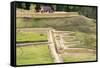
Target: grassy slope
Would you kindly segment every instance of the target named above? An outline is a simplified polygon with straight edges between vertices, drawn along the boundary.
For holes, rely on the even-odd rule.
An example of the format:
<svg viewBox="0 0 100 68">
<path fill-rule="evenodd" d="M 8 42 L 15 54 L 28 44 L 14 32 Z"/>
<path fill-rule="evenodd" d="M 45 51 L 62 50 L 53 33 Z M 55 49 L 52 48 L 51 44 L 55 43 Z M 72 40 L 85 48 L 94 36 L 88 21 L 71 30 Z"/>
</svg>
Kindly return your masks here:
<svg viewBox="0 0 100 68">
<path fill-rule="evenodd" d="M 76 46 L 73 47 L 81 47 L 85 48 L 96 49 L 96 36 L 93 34 L 89 34 L 80 32 L 76 32 L 76 37 L 79 41 L 80 39 L 80 45 Z"/>
<path fill-rule="evenodd" d="M 46 45 L 39 45 L 35 46 L 29 46 L 21 47 L 17 47 L 17 52 L 16 50 L 17 58 L 16 56 L 17 61 L 17 65 L 21 65 L 34 64 L 42 64 L 49 63 L 53 63 L 53 59 L 52 59 L 48 49 L 48 46 Z"/>
<path fill-rule="evenodd" d="M 38 19 L 40 18 L 35 19 L 29 18 L 17 18 L 17 27 L 34 27 L 32 28 L 36 27 L 38 28 L 41 27 L 52 27 L 58 30 L 64 30 L 77 31 L 86 32 L 90 32 L 94 33 L 96 29 L 95 27 L 96 27 L 95 21 L 84 16 L 80 16 L 82 15 L 73 17 L 65 18 L 44 18 Z"/>
<path fill-rule="evenodd" d="M 41 37 L 41 33 L 29 32 L 17 32 L 16 38 L 17 40 L 17 42 L 26 41 L 34 41 L 47 40 L 47 35 L 45 34 L 44 33 Z"/>
</svg>

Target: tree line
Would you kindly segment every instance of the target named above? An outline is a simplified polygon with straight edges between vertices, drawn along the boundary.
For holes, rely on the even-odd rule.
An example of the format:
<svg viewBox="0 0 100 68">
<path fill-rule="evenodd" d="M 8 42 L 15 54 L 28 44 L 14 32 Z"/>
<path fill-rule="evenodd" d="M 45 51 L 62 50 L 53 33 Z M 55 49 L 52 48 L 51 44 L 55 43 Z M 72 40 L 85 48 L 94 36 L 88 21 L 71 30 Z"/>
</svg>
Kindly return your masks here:
<svg viewBox="0 0 100 68">
<path fill-rule="evenodd" d="M 55 11 L 59 11 L 70 12 L 77 12 L 82 15 L 84 15 L 90 18 L 96 19 L 97 15 L 96 17 L 97 11 L 97 7 L 85 6 L 69 5 L 63 5 L 65 4 L 62 5 L 58 4 L 52 5 L 54 4 L 46 4 L 44 5 L 48 5 L 52 7 L 53 7 L 54 12 Z M 40 6 L 44 4 L 35 4 L 27 2 L 23 3 L 19 2 L 20 3 L 17 3 L 16 7 L 19 8 L 27 10 L 30 10 L 30 6 L 33 5 L 35 6 L 40 5 Z M 34 7 L 33 9 L 35 9 Z"/>
</svg>

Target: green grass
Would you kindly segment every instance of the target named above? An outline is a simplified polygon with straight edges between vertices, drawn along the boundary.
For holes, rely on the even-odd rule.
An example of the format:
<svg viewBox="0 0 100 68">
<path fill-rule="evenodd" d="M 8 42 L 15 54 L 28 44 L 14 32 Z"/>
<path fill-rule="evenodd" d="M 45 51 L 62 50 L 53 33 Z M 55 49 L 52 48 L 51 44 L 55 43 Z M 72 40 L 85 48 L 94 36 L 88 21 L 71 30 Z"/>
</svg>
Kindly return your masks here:
<svg viewBox="0 0 100 68">
<path fill-rule="evenodd" d="M 47 40 L 47 35 L 42 33 L 30 32 L 17 32 L 16 39 L 17 42 L 26 41 L 36 41 Z"/>
<path fill-rule="evenodd" d="M 67 56 L 63 55 L 64 62 L 74 62 L 87 61 L 95 61 L 96 59 L 96 55 L 94 54 L 85 53 L 81 53 L 77 55 L 74 54 L 70 55 L 65 55 Z M 76 52 L 76 54 L 77 54 L 77 53 Z"/>
<path fill-rule="evenodd" d="M 39 19 L 27 18 L 16 18 L 16 27 L 19 28 L 35 28 L 39 27 L 44 26 L 44 21 L 43 21 Z M 47 22 L 46 20 L 45 22 Z"/>
<path fill-rule="evenodd" d="M 65 18 L 67 17 L 61 18 L 44 18 L 38 19 L 40 18 L 33 18 L 35 19 L 31 18 L 16 18 L 16 27 L 19 28 L 19 27 L 22 28 L 40 28 L 41 27 L 42 28 L 47 27 L 45 28 L 51 27 L 58 30 L 63 30 L 68 31 L 66 30 L 71 31 L 79 31 L 87 33 L 94 33 L 92 34 L 96 33 L 96 23 L 92 20 L 88 19 L 88 18 L 81 15 L 79 16 L 71 17 L 67 18 L 69 17 Z"/>
<path fill-rule="evenodd" d="M 71 48 L 83 48 L 96 49 L 96 35 L 95 34 L 91 34 L 77 31 L 72 35 L 75 36 L 75 39 L 70 42 L 76 41 L 80 41 L 80 43 L 76 45 L 72 46 L 68 46 Z M 70 41 L 70 37 L 68 40 L 68 38 L 64 38 L 65 41 Z"/>
<path fill-rule="evenodd" d="M 16 18 L 16 27 L 18 28 L 22 27 L 21 28 L 25 27 L 29 28 L 27 27 L 32 27 L 32 22 L 34 21 L 26 18 L 25 19 L 21 18 Z M 35 25 L 35 24 L 34 23 L 34 25 Z"/>
<path fill-rule="evenodd" d="M 91 34 L 79 32 L 76 32 L 76 37 L 79 41 L 80 39 L 80 45 L 77 46 L 79 47 L 83 47 L 91 49 L 96 49 L 96 35 L 94 34 L 95 35 Z"/>
<path fill-rule="evenodd" d="M 17 47 L 16 50 L 17 50 L 16 53 L 17 54 L 16 57 L 17 65 L 22 65 L 35 64 L 40 64 L 53 63 L 53 60 L 50 53 L 48 49 L 48 46 L 46 45 L 32 45 L 34 46 L 30 45 L 32 46 Z"/>
</svg>

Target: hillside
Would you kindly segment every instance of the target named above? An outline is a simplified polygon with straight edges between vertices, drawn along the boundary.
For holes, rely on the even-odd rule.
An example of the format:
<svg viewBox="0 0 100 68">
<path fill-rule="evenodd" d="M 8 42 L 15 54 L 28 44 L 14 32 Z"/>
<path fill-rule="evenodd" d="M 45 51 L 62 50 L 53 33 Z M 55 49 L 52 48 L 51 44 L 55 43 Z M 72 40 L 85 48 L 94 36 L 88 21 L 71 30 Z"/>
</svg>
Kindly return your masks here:
<svg viewBox="0 0 100 68">
<path fill-rule="evenodd" d="M 95 33 L 96 31 L 95 32 L 96 28 L 96 24 L 95 20 L 88 18 L 84 16 L 80 15 L 81 16 L 66 17 L 68 18 L 63 17 L 65 18 L 40 18 L 42 19 L 38 18 L 34 19 L 30 18 L 17 18 L 17 27 L 23 27 L 21 28 L 25 27 L 29 28 L 33 28 L 37 27 L 35 28 L 44 27 L 51 27 L 58 30 L 62 30 L 67 31 L 65 30 L 73 31 L 77 31 L 86 32 L 87 34 L 87 32 L 91 33 Z"/>
</svg>

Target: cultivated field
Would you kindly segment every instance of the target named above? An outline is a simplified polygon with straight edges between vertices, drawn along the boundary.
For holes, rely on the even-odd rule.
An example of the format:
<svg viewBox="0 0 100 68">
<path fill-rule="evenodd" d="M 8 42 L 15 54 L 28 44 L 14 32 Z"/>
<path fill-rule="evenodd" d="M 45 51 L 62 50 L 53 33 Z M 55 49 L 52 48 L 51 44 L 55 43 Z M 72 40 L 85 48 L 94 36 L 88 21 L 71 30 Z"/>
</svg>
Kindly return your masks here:
<svg viewBox="0 0 100 68">
<path fill-rule="evenodd" d="M 40 64 L 53 63 L 53 59 L 50 54 L 50 52 L 47 45 L 27 45 L 29 46 L 17 47 L 16 55 L 17 54 L 16 58 L 17 62 L 17 65 L 21 65 L 34 64 Z"/>
</svg>

